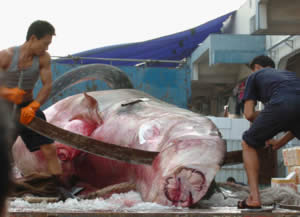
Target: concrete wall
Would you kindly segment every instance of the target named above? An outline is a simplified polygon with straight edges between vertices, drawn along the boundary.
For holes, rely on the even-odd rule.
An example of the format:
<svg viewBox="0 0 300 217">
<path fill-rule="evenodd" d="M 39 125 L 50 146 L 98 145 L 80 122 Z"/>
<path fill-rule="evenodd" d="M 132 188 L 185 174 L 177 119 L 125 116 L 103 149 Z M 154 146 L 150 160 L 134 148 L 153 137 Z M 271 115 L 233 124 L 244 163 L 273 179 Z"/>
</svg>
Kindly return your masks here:
<svg viewBox="0 0 300 217">
<path fill-rule="evenodd" d="M 291 36 L 287 35 L 285 36 L 267 36 L 266 42 L 266 49 L 267 53 L 275 62 L 278 68 L 283 69 L 287 68 L 286 67 L 287 61 L 292 57 L 297 54 L 300 53 L 300 36 Z"/>
<path fill-rule="evenodd" d="M 256 5 L 256 0 L 249 0 L 245 2 L 231 18 L 225 22 L 223 29 L 223 32 L 229 34 L 251 34 L 253 31 L 255 27 L 255 23 Z"/>
</svg>

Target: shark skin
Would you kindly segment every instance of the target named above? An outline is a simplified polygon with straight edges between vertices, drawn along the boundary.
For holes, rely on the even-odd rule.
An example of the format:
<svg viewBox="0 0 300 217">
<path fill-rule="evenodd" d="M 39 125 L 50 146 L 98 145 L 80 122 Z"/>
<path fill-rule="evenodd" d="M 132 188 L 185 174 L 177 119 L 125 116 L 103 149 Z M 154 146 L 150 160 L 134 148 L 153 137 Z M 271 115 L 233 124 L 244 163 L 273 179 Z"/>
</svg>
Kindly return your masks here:
<svg viewBox="0 0 300 217">
<path fill-rule="evenodd" d="M 67 145 L 56 142 L 57 154 L 63 168 L 63 174 L 62 178 L 70 187 L 81 182 L 93 187 L 88 191 L 82 191 L 82 194 L 86 194 L 94 190 L 104 188 L 108 186 L 126 182 L 135 183 L 137 191 L 141 194 L 144 201 L 155 202 L 164 205 L 172 206 L 189 207 L 199 201 L 206 193 L 217 172 L 222 164 L 226 150 L 225 142 L 221 137 L 220 133 L 214 123 L 206 117 L 161 101 L 141 91 L 130 89 L 120 89 L 116 90 L 97 91 L 74 95 L 59 101 L 44 111 L 48 122 L 60 128 L 104 142 L 129 148 L 160 153 L 154 159 L 152 165 L 144 165 L 132 164 L 99 156 L 73 148 Z M 15 164 L 24 176 L 34 173 L 47 173 L 46 161 L 40 151 L 29 152 L 19 137 L 13 147 L 13 153 Z"/>
</svg>

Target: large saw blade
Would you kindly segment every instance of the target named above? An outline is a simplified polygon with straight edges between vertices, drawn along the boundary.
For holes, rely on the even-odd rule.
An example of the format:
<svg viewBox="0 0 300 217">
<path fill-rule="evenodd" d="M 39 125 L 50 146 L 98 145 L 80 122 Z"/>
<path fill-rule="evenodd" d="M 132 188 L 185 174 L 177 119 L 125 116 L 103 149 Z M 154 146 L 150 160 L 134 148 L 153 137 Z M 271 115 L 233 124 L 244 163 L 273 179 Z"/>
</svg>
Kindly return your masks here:
<svg viewBox="0 0 300 217">
<path fill-rule="evenodd" d="M 102 142 L 89 137 L 78 134 L 68 131 L 56 126 L 49 123 L 35 116 L 31 123 L 25 126 L 42 135 L 52 139 L 61 143 L 72 147 L 76 149 L 110 159 L 122 161 L 133 164 L 142 164 L 151 165 L 154 159 L 158 154 L 158 152 L 153 152 L 130 148 Z"/>
</svg>

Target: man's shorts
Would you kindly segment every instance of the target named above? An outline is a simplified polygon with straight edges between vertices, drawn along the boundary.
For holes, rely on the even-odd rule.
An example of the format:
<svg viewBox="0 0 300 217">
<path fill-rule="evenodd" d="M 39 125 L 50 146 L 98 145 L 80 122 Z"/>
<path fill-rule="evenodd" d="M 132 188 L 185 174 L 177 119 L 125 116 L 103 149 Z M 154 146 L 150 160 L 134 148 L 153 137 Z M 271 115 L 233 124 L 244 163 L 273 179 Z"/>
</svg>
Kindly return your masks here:
<svg viewBox="0 0 300 217">
<path fill-rule="evenodd" d="M 16 122 L 17 134 L 21 137 L 29 151 L 32 152 L 39 150 L 41 145 L 50 144 L 54 143 L 54 140 L 51 139 L 41 135 L 27 128 L 23 125 L 19 123 L 19 121 Z M 36 117 L 46 120 L 45 114 L 39 108 L 36 112 Z M 19 108 L 27 106 L 30 102 L 26 103 L 25 103 L 18 106 Z"/>
<path fill-rule="evenodd" d="M 245 131 L 242 138 L 248 145 L 254 148 L 261 148 L 265 146 L 265 141 L 272 138 L 281 132 L 287 131 L 291 131 L 299 140 L 300 138 L 300 105 L 296 105 L 292 100 L 286 100 L 286 103 L 270 104 L 265 106 L 258 116 L 247 131 Z"/>
</svg>

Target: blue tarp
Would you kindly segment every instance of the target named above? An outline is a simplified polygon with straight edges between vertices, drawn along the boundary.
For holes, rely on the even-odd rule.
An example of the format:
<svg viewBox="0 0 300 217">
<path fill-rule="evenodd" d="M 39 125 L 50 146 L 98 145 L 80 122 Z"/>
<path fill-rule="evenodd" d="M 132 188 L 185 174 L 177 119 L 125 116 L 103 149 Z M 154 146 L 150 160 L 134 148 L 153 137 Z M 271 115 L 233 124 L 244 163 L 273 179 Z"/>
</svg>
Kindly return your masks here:
<svg viewBox="0 0 300 217">
<path fill-rule="evenodd" d="M 163 60 L 181 60 L 184 58 L 189 57 L 199 44 L 205 40 L 207 36 L 213 33 L 221 33 L 221 29 L 225 20 L 235 12 L 234 11 L 191 29 L 181 32 L 147 41 L 135 43 L 116 45 L 99 48 L 94 49 L 74 54 L 71 56 L 78 57 L 85 57 L 108 58 L 140 59 Z M 74 62 L 73 60 L 57 60 L 58 63 L 69 64 L 77 63 L 82 64 L 98 63 L 111 64 L 117 66 L 133 66 L 140 62 L 112 61 L 104 61 L 87 59 Z M 161 67 L 166 67 L 175 66 L 178 64 L 154 63 L 150 66 Z"/>
</svg>

